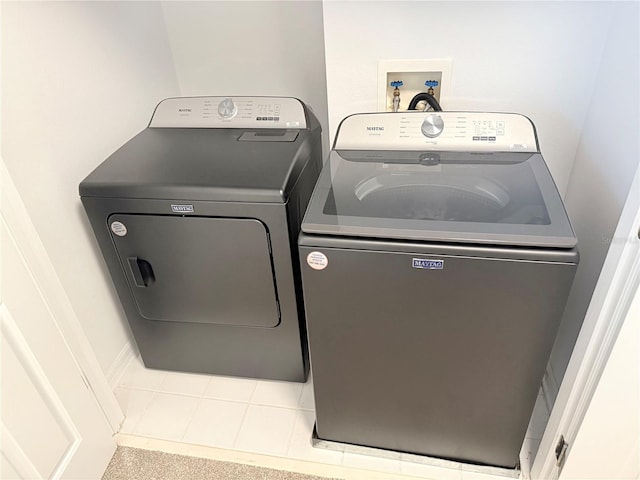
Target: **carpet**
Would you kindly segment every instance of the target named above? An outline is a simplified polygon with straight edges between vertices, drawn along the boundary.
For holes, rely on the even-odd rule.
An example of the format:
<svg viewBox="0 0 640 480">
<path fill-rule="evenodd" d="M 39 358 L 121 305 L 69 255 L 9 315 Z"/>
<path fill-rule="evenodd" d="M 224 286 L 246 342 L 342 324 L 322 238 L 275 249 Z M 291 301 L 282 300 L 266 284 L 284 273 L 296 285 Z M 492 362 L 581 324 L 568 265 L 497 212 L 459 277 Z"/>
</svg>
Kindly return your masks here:
<svg viewBox="0 0 640 480">
<path fill-rule="evenodd" d="M 229 462 L 141 449 L 129 447 L 118 446 L 101 480 L 203 480 L 207 479 L 242 480 L 325 480 L 329 477 L 323 477 Z"/>
</svg>

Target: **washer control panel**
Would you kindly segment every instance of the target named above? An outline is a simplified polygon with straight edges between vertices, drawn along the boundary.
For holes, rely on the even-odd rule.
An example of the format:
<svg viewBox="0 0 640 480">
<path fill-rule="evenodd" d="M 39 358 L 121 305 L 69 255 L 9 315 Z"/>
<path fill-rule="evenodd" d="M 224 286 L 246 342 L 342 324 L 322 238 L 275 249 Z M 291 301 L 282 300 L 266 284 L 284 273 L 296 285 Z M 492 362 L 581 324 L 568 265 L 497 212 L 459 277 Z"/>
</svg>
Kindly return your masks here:
<svg viewBox="0 0 640 480">
<path fill-rule="evenodd" d="M 338 130 L 335 146 L 336 150 L 426 150 L 449 151 L 499 151 L 532 152 L 538 151 L 538 144 L 534 126 L 528 118 L 523 115 L 508 113 L 456 112 L 411 112 L 389 113 L 357 114 L 344 119 Z"/>
<path fill-rule="evenodd" d="M 287 97 L 186 97 L 182 98 L 169 98 L 159 103 L 154 113 L 149 126 L 160 128 L 237 128 L 304 129 L 307 125 L 303 105 L 299 100 Z"/>
</svg>

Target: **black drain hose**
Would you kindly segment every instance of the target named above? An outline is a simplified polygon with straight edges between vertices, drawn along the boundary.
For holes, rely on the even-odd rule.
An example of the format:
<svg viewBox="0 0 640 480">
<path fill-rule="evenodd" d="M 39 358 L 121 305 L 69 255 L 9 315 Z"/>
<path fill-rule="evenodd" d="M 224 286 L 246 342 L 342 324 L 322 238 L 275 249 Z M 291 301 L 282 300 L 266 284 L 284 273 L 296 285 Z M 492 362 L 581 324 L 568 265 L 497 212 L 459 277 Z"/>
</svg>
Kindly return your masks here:
<svg viewBox="0 0 640 480">
<path fill-rule="evenodd" d="M 434 96 L 428 93 L 422 92 L 414 96 L 409 103 L 408 110 L 415 110 L 417 105 L 421 101 L 425 101 L 432 107 L 434 111 L 439 111 L 437 112 L 443 111 L 440 105 Z"/>
</svg>

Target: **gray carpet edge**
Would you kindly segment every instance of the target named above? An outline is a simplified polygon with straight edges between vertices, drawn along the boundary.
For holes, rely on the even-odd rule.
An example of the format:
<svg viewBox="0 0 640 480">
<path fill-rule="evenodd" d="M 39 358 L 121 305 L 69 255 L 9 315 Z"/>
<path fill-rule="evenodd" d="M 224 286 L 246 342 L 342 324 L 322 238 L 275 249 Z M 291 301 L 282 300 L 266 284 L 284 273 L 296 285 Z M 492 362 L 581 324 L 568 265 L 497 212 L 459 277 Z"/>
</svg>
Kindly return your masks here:
<svg viewBox="0 0 640 480">
<path fill-rule="evenodd" d="M 118 446 L 108 466 L 103 475 L 102 480 L 206 480 L 211 479 L 242 480 L 341 480 L 334 477 L 323 477 L 265 467 L 184 455 L 124 446 Z"/>
</svg>

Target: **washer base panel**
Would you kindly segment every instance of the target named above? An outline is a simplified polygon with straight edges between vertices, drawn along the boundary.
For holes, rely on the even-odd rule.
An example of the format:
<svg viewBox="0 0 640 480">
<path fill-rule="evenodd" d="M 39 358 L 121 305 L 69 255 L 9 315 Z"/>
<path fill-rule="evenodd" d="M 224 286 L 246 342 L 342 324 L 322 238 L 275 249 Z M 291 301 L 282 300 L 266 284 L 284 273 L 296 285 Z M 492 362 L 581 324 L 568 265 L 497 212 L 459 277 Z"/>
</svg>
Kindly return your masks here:
<svg viewBox="0 0 640 480">
<path fill-rule="evenodd" d="M 301 234 L 299 245 L 314 384 L 318 435 L 323 439 L 481 464 L 515 468 L 576 267 L 577 251 L 564 252 L 564 261 L 557 261 L 558 252 L 541 249 L 509 249 L 502 246 L 493 253 L 485 245 L 474 255 L 469 245 L 459 251 L 451 244 L 447 250 L 436 244 L 404 242 L 394 251 L 374 240 L 336 238 L 336 246 L 330 248 L 333 238 Z M 305 261 L 311 252 L 320 252 L 328 258 L 326 268 L 317 271 Z M 431 262 L 438 268 L 421 268 Z"/>
</svg>

